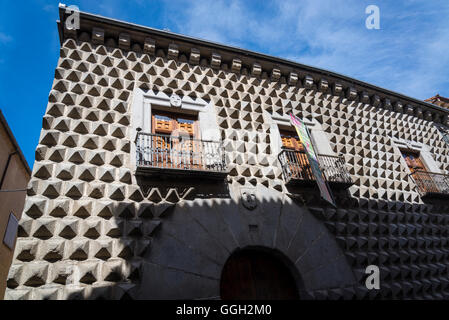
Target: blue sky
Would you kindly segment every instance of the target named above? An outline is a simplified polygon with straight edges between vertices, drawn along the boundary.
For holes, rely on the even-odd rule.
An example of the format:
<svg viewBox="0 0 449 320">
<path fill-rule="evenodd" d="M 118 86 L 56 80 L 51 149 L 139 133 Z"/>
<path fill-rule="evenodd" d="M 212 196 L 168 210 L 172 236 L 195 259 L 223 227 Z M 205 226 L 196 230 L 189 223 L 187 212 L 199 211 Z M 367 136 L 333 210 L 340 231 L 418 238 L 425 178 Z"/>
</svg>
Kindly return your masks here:
<svg viewBox="0 0 449 320">
<path fill-rule="evenodd" d="M 200 1 L 171 0 L 167 1 L 145 0 L 81 0 L 77 1 L 65 1 L 66 5 L 77 5 L 80 10 L 160 29 L 167 29 L 171 31 L 281 57 L 333 71 L 420 99 L 424 99 L 437 94 L 449 96 L 449 0 L 410 0 L 406 1 L 382 0 L 288 0 L 276 1 L 222 0 Z M 43 0 L 24 1 L 0 0 L 1 7 L 0 16 L 0 106 L 30 166 L 34 164 L 34 153 L 38 140 L 59 53 L 59 42 L 56 24 L 59 1 Z M 380 30 L 369 30 L 365 28 L 365 8 L 372 3 L 380 8 Z"/>
</svg>

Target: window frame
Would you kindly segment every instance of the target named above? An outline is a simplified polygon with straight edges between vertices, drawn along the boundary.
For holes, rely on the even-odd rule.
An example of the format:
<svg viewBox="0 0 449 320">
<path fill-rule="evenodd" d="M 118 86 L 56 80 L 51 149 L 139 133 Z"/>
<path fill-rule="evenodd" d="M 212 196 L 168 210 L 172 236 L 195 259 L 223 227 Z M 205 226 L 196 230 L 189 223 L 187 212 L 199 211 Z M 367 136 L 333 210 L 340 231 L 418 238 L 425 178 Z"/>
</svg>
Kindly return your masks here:
<svg viewBox="0 0 449 320">
<path fill-rule="evenodd" d="M 419 151 L 401 148 L 399 149 L 403 158 L 407 165 L 407 166 L 412 173 L 415 171 L 421 171 L 430 172 L 424 160 L 421 156 L 421 152 Z M 406 156 L 412 156 L 419 161 L 422 166 L 422 170 L 419 166 L 411 167 L 408 162 L 407 164 Z"/>
<path fill-rule="evenodd" d="M 3 238 L 3 244 L 11 250 L 15 249 L 14 248 L 17 237 L 17 233 L 19 224 L 19 219 L 15 216 L 13 212 L 10 212 L 10 213 Z M 14 227 L 15 231 L 13 231 L 9 228 L 11 228 Z M 7 237 L 12 237 L 12 239 L 7 239 Z M 15 226 L 12 225 L 13 222 Z"/>
</svg>

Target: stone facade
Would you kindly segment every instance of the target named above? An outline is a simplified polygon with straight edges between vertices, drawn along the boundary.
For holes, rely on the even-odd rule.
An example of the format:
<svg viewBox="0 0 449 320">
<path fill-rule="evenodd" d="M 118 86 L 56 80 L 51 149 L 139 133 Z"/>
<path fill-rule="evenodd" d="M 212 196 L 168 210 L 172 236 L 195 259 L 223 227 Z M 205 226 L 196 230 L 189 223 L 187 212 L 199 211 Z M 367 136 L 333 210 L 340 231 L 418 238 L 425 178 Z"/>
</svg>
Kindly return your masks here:
<svg viewBox="0 0 449 320">
<path fill-rule="evenodd" d="M 438 128 L 449 125 L 447 110 L 351 79 L 317 69 L 250 52 L 81 13 L 81 29 L 76 32 L 63 28 L 67 15 L 62 5 L 60 27 L 61 51 L 41 134 L 12 266 L 9 273 L 6 299 L 97 299 L 220 298 L 220 274 L 227 259 L 237 248 L 254 247 L 272 248 L 290 262 L 302 299 L 436 299 L 449 297 L 449 280 L 449 205 L 447 200 L 424 201 L 398 148 L 404 147 L 419 150 L 431 171 L 449 174 L 449 147 Z M 142 116 L 152 106 L 148 100 L 157 99 L 180 111 L 197 108 L 206 118 L 212 137 L 217 134 L 225 149 L 228 173 L 224 181 L 178 177 L 155 179 L 136 175 L 135 133 L 146 127 Z M 309 125 L 320 152 L 342 154 L 354 184 L 347 190 L 334 189 L 337 209 L 325 204 L 314 187 L 287 187 L 278 158 L 280 147 L 279 127 L 288 126 L 288 113 L 294 113 Z M 372 264 L 379 265 L 381 273 L 381 290 L 370 290 L 365 287 L 365 268 Z M 169 102 L 176 95 L 176 103 Z"/>
</svg>

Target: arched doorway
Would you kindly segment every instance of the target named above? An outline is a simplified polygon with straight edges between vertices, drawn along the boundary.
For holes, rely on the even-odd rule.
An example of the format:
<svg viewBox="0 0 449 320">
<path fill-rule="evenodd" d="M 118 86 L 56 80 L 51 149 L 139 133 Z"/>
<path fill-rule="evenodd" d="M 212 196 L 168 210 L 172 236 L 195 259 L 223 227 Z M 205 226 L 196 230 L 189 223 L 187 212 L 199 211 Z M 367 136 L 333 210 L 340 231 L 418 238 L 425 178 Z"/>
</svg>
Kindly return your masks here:
<svg viewBox="0 0 449 320">
<path fill-rule="evenodd" d="M 251 300 L 255 299 L 266 300 L 284 300 L 299 299 L 299 294 L 295 278 L 281 256 L 272 251 L 249 248 L 236 251 L 231 255 L 225 264 L 222 271 L 220 285 L 220 294 L 222 299 L 227 300 Z"/>
</svg>

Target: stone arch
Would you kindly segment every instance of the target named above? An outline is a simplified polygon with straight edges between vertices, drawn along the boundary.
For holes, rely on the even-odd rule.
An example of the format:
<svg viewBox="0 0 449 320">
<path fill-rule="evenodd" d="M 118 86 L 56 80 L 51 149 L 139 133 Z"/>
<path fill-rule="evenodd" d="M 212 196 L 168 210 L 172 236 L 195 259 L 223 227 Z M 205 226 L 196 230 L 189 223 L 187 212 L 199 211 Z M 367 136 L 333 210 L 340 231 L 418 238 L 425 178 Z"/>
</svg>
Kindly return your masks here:
<svg viewBox="0 0 449 320">
<path fill-rule="evenodd" d="M 339 288 L 351 287 L 357 284 L 354 274 L 343 252 L 332 235 L 323 223 L 312 214 L 307 207 L 298 204 L 284 194 L 258 185 L 255 190 L 257 205 L 255 209 L 247 210 L 237 195 L 239 186 L 231 185 L 230 190 L 231 198 L 199 198 L 179 202 L 160 217 L 161 223 L 152 240 L 151 248 L 144 254 L 141 270 L 141 282 L 132 291 L 132 297 L 140 299 L 220 299 L 220 279 L 223 268 L 230 255 L 237 250 L 249 247 L 267 248 L 276 251 L 288 259 L 300 275 L 303 283 L 301 297 L 307 299 L 313 298 L 315 292 Z"/>
<path fill-rule="evenodd" d="M 301 276 L 290 259 L 277 249 L 257 246 L 249 246 L 244 248 L 235 250 L 228 258 L 223 268 L 220 280 L 220 298 L 226 300 L 294 300 L 299 299 L 304 288 Z"/>
</svg>

